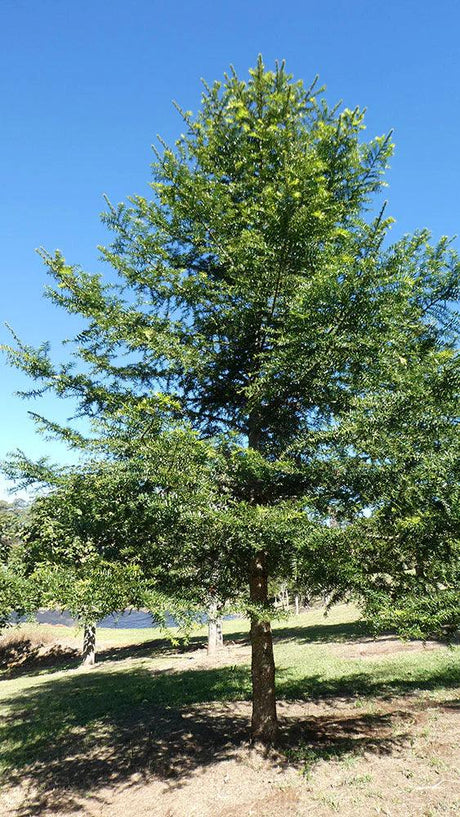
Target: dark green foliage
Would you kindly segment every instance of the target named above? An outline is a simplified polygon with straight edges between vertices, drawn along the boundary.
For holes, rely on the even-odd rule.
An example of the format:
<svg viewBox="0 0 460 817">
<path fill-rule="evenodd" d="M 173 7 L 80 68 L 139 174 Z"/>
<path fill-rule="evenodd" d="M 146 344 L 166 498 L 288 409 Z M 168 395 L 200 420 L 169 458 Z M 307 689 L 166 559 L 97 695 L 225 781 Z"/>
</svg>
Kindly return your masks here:
<svg viewBox="0 0 460 817">
<path fill-rule="evenodd" d="M 34 610 L 37 603 L 37 594 L 36 589 L 28 580 L 23 560 L 23 547 L 20 534 L 22 524 L 28 513 L 28 507 L 20 501 L 10 503 L 2 501 L 0 505 L 0 628 L 10 623 L 15 614 L 24 615 Z"/>
</svg>

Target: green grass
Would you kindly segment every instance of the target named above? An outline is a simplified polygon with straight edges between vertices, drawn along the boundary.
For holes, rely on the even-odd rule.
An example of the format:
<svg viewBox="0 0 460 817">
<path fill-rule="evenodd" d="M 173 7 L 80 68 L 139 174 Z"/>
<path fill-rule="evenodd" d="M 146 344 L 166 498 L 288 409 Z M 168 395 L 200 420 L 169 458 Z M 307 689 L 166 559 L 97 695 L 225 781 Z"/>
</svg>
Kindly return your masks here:
<svg viewBox="0 0 460 817">
<path fill-rule="evenodd" d="M 247 717 L 231 707 L 231 702 L 250 700 L 250 669 L 248 663 L 207 668 L 187 666 L 188 652 L 177 652 L 153 630 L 101 630 L 102 659 L 91 672 L 80 668 L 47 667 L 45 671 L 30 667 L 22 674 L 2 680 L 0 687 L 0 733 L 1 747 L 0 776 L 11 785 L 28 776 L 44 791 L 57 788 L 87 791 L 101 782 L 125 780 L 133 771 L 181 777 L 197 767 L 231 755 L 247 738 Z M 357 712 L 356 721 L 367 729 L 382 727 L 382 715 L 372 715 L 372 702 L 400 695 L 446 697 L 460 687 L 460 647 L 389 654 L 363 658 L 349 657 L 348 652 L 356 654 L 356 643 L 364 634 L 353 608 L 338 607 L 326 620 L 318 610 L 274 624 L 278 696 L 287 700 L 320 701 L 349 700 L 356 709 L 366 705 L 366 713 Z M 319 758 L 334 758 L 366 745 L 347 734 L 330 740 L 329 731 L 320 741 L 310 740 L 311 725 L 299 738 L 294 722 L 286 739 L 291 759 L 304 759 L 307 769 Z M 235 620 L 223 623 L 227 643 L 247 643 L 247 621 Z M 203 630 L 195 632 L 194 644 L 202 644 L 205 634 Z"/>
<path fill-rule="evenodd" d="M 443 648 L 417 653 L 407 653 L 369 658 L 348 659 L 331 655 L 327 648 L 314 645 L 280 644 L 277 651 L 277 660 L 279 680 L 279 695 L 288 699 L 309 699 L 343 697 L 390 697 L 395 695 L 450 688 L 460 685 L 460 648 Z"/>
</svg>

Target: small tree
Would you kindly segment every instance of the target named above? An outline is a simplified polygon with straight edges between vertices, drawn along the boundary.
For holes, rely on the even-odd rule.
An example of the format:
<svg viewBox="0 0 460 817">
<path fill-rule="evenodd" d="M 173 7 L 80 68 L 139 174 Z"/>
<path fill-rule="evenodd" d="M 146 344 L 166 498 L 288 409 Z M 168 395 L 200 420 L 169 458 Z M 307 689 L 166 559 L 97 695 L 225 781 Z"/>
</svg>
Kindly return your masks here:
<svg viewBox="0 0 460 817">
<path fill-rule="evenodd" d="M 9 354 L 13 362 L 42 384 L 39 388 L 77 399 L 82 413 L 103 422 L 114 440 L 128 415 L 136 414 L 139 442 L 156 434 L 162 422 L 188 424 L 201 439 L 225 438 L 219 447 L 228 465 L 226 495 L 232 497 L 215 526 L 227 531 L 233 550 L 223 543 L 222 560 L 247 572 L 251 618 L 254 738 L 268 743 L 276 738 L 275 674 L 267 590 L 269 573 L 278 577 L 302 550 L 305 572 L 314 579 L 313 558 L 327 566 L 322 585 L 334 581 L 335 550 L 322 550 L 324 558 L 316 559 L 322 543 L 341 539 L 341 525 L 325 534 L 312 523 L 325 523 L 335 502 L 348 523 L 366 507 L 360 460 L 366 453 L 359 433 L 348 446 L 341 433 L 361 411 L 360 399 L 377 392 L 385 395 L 406 387 L 397 374 L 402 366 L 412 374 L 429 352 L 439 356 L 452 343 L 444 318 L 459 290 L 459 266 L 445 239 L 433 248 L 425 231 L 383 250 L 392 219 L 371 212 L 371 197 L 380 191 L 392 147 L 389 135 L 363 142 L 364 112 L 327 106 L 315 84 L 307 89 L 285 72 L 284 64 L 266 72 L 260 58 L 247 83 L 232 73 L 205 90 L 198 116 L 180 110 L 185 131 L 173 149 L 163 144 L 154 166 L 153 199 L 134 196 L 127 205 L 109 206 L 103 220 L 116 235 L 113 244 L 101 252 L 119 279 L 115 285 L 66 264 L 61 254 L 43 256 L 56 285 L 47 294 L 55 304 L 88 320 L 74 343 L 76 364 L 53 365 L 46 345 L 36 350 L 19 343 Z M 39 426 L 79 446 L 86 441 L 74 431 L 38 417 Z M 376 479 L 381 462 L 368 472 Z M 206 545 L 200 535 L 196 548 Z M 350 567 L 349 586 L 355 585 Z"/>
<path fill-rule="evenodd" d="M 56 605 L 70 610 L 85 625 L 85 642 L 94 644 L 95 622 L 106 615 L 129 606 L 146 606 L 159 624 L 164 624 L 166 612 L 173 615 L 181 626 L 188 629 L 196 615 L 208 609 L 209 628 L 219 630 L 219 614 L 227 600 L 238 595 L 242 582 L 236 558 L 231 565 L 224 544 L 223 522 L 220 516 L 226 502 L 221 471 L 223 460 L 192 433 L 182 429 L 161 433 L 142 443 L 140 454 L 138 440 L 133 440 L 125 427 L 125 439 L 106 440 L 104 446 L 113 453 L 109 460 L 94 460 L 70 469 L 57 469 L 41 463 L 31 463 L 21 454 L 9 462 L 9 474 L 26 485 L 37 482 L 49 490 L 32 504 L 23 533 L 26 549 L 26 561 L 34 586 L 40 589 L 41 604 Z M 216 638 L 207 645 L 209 654 L 218 646 Z M 119 454 L 113 457 L 114 444 Z"/>
<path fill-rule="evenodd" d="M 96 471 L 86 470 L 74 470 L 60 476 L 58 486 L 45 495 L 37 498 L 31 506 L 22 531 L 24 547 L 22 564 L 28 577 L 29 586 L 35 587 L 36 605 L 67 609 L 83 626 L 83 664 L 94 665 L 96 657 L 96 627 L 97 621 L 116 611 L 141 604 L 143 589 L 143 577 L 139 566 L 124 556 L 122 544 L 110 524 L 110 502 L 115 506 L 116 496 L 106 497 L 106 504 L 100 503 L 98 492 L 102 489 L 110 490 L 111 484 L 105 473 L 103 479 Z"/>
<path fill-rule="evenodd" d="M 10 503 L 2 501 L 0 505 L 0 628 L 15 622 L 18 616 L 32 613 L 38 604 L 36 588 L 28 581 L 23 556 L 23 545 L 20 535 L 21 524 L 27 512 L 27 506 L 21 502 L 14 502 Z"/>
</svg>

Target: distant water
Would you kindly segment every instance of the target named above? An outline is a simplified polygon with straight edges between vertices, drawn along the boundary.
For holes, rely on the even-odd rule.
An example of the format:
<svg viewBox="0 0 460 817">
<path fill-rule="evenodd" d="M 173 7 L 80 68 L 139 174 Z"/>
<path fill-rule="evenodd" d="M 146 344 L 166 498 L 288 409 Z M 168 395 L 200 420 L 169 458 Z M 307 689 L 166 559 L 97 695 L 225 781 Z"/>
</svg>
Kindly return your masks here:
<svg viewBox="0 0 460 817">
<path fill-rule="evenodd" d="M 105 617 L 97 622 L 97 626 L 103 628 L 128 629 L 134 629 L 157 628 L 159 626 L 148 612 L 136 610 L 125 610 L 127 611 L 112 614 Z M 35 620 L 39 623 L 72 627 L 81 624 L 66 611 L 61 612 L 53 610 L 40 610 L 35 615 Z M 167 627 L 177 627 L 178 625 L 173 617 L 167 614 L 165 621 Z M 205 624 L 208 616 L 204 613 L 196 616 L 197 623 Z M 11 620 L 17 623 L 27 621 L 26 617 L 15 617 L 13 616 Z M 223 616 L 224 620 L 237 619 L 240 615 L 230 614 Z"/>
<path fill-rule="evenodd" d="M 103 628 L 134 629 L 141 629 L 145 628 L 158 627 L 158 625 L 149 613 L 135 610 L 129 611 L 130 610 L 109 615 L 97 622 L 97 626 Z M 44 610 L 36 613 L 35 618 L 38 623 L 69 626 L 78 626 L 78 621 L 65 611 L 61 612 L 52 610 Z M 170 616 L 166 616 L 166 623 L 168 627 L 172 627 L 177 626 L 175 620 Z"/>
</svg>

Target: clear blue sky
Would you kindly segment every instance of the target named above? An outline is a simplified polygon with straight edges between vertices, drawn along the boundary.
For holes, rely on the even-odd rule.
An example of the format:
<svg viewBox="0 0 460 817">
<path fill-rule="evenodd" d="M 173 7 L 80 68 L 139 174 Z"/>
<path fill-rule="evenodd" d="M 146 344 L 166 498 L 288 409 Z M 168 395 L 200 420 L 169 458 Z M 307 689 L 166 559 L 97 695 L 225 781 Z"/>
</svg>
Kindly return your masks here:
<svg viewBox="0 0 460 817">
<path fill-rule="evenodd" d="M 458 194 L 460 187 L 459 137 L 460 127 L 460 3 L 456 0 L 386 0 L 385 4 L 368 0 L 293 0 L 289 3 L 253 0 L 169 0 L 0 0 L 0 180 L 0 229 L 1 323 L 7 320 L 24 340 L 34 344 L 47 338 L 57 350 L 59 340 L 72 332 L 70 319 L 41 298 L 46 275 L 34 248 L 61 249 L 68 260 L 93 271 L 102 269 L 95 246 L 105 240 L 98 218 L 104 192 L 116 203 L 132 193 L 147 193 L 151 144 L 158 133 L 171 142 L 179 133 L 182 125 L 170 101 L 176 98 L 185 109 L 198 108 L 201 76 L 209 81 L 220 78 L 231 62 L 243 76 L 261 51 L 267 65 L 284 58 L 290 71 L 308 83 L 318 72 L 330 102 L 342 99 L 348 107 L 367 106 L 368 136 L 394 129 L 397 149 L 388 178 L 389 212 L 397 218 L 393 236 L 427 225 L 437 235 L 458 233 L 460 221 Z M 34 457 L 44 454 L 65 462 L 65 448 L 39 439 L 27 414 L 28 408 L 63 419 L 70 412 L 66 405 L 52 402 L 27 404 L 12 395 L 25 382 L 2 361 L 2 395 L 0 407 L 0 456 L 19 446 Z M 3 342 L 8 336 L 2 325 L 0 337 Z"/>
</svg>

